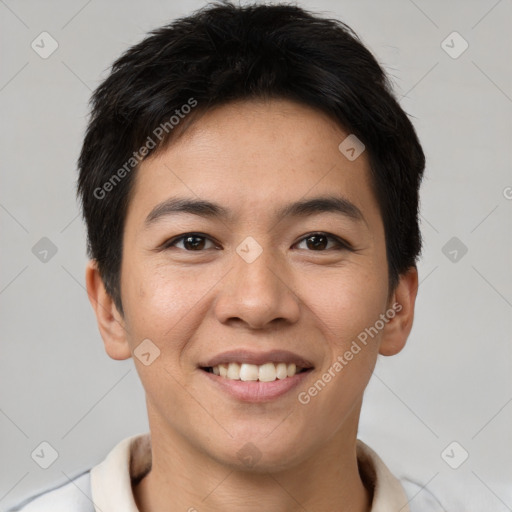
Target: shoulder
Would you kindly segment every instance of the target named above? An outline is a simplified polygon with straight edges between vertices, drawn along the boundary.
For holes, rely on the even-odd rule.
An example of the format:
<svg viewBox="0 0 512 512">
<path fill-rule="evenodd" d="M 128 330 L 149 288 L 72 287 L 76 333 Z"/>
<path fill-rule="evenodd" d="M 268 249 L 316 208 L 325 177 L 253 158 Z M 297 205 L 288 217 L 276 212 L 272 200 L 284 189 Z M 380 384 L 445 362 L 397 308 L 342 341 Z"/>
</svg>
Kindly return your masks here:
<svg viewBox="0 0 512 512">
<path fill-rule="evenodd" d="M 376 452 L 362 441 L 357 439 L 357 453 L 360 472 L 366 485 L 373 488 L 374 499 L 372 510 L 402 510 L 406 512 L 445 512 L 446 508 L 441 503 L 439 499 L 424 486 L 406 477 L 397 478 L 390 470 Z"/>
<path fill-rule="evenodd" d="M 149 432 L 128 437 L 121 441 L 111 450 L 103 461 L 72 479 L 50 489 L 29 498 L 6 512 L 95 512 L 96 509 L 106 511 L 114 509 L 125 510 L 136 510 L 136 506 L 132 492 L 131 481 L 149 470 L 151 462 L 151 448 Z"/>
<path fill-rule="evenodd" d="M 14 508 L 10 509 L 9 512 L 94 512 L 94 506 L 91 497 L 90 472 L 88 471 L 59 486 L 52 488 L 37 495 L 28 498 Z"/>
<path fill-rule="evenodd" d="M 400 482 L 406 494 L 411 512 L 445 512 L 445 508 L 435 496 L 424 486 L 407 478 L 401 478 Z"/>
</svg>

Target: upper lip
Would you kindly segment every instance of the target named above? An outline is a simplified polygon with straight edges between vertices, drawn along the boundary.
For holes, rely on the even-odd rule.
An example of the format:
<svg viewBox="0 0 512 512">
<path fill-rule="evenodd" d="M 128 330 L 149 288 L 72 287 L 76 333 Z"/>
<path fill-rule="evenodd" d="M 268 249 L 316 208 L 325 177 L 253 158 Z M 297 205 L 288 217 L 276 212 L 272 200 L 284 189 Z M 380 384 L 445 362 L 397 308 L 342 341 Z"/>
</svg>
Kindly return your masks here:
<svg viewBox="0 0 512 512">
<path fill-rule="evenodd" d="M 228 364 L 233 362 L 260 365 L 268 362 L 283 363 L 294 363 L 297 367 L 304 368 L 312 368 L 313 364 L 303 357 L 287 350 L 274 350 L 263 352 L 257 352 L 241 349 L 237 349 L 220 353 L 210 359 L 199 364 L 201 368 L 213 367 L 222 364 Z"/>
</svg>

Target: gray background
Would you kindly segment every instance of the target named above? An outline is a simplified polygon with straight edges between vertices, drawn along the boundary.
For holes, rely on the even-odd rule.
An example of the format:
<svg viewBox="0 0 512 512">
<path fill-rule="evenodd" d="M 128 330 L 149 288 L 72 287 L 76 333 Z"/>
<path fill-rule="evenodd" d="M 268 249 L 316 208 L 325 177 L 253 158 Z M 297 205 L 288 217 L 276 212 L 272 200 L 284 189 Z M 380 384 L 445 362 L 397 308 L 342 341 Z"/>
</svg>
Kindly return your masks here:
<svg viewBox="0 0 512 512">
<path fill-rule="evenodd" d="M 466 503 L 463 510 L 512 511 L 512 271 L 512 197 L 511 146 L 512 82 L 510 69 L 512 1 L 303 1 L 298 5 L 343 19 L 361 36 L 393 78 L 402 106 L 413 118 L 428 158 L 427 171 L 422 190 L 422 229 L 426 246 L 419 267 L 421 281 L 414 327 L 405 351 L 394 357 L 381 359 L 367 391 L 359 435 L 379 453 L 397 475 L 415 480 L 441 496 L 454 495 L 442 503 L 453 508 L 459 499 Z M 114 59 L 148 31 L 205 4 L 201 1 L 0 1 L 0 58 L 1 158 L 0 222 L 1 232 L 0 303 L 1 333 L 0 386 L 0 510 L 6 508 L 28 495 L 62 482 L 101 461 L 112 447 L 124 437 L 147 430 L 144 395 L 132 361 L 113 361 L 106 356 L 84 288 L 85 235 L 75 199 L 76 163 L 86 121 L 88 99 Z M 53 445 L 60 457 L 45 471 L 30 456 L 43 440 Z M 44 60 L 30 46 L 46 30 L 60 45 L 53 54 Z M 43 256 L 34 245 L 46 236 L 58 251 Z M 448 457 L 441 454 L 453 440 L 459 443 Z M 461 460 L 464 449 L 470 456 L 458 469 L 450 468 Z M 453 31 L 457 31 L 470 46 L 455 58 L 465 44 Z"/>
</svg>

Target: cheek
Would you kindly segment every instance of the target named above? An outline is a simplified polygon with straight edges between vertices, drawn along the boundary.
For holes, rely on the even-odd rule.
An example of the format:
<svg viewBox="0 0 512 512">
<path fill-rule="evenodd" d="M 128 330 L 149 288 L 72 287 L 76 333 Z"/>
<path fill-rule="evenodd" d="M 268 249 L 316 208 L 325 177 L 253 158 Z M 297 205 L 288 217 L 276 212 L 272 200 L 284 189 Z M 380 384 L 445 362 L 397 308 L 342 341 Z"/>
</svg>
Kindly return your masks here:
<svg viewBox="0 0 512 512">
<path fill-rule="evenodd" d="M 310 382 L 309 386 L 298 390 L 298 401 L 311 416 L 319 419 L 310 427 L 316 431 L 316 435 L 325 438 L 339 431 L 349 416 L 356 413 L 366 387 L 371 377 L 377 358 L 379 341 L 377 336 L 372 338 L 368 336 L 364 339 L 365 329 L 374 324 L 382 311 L 382 301 L 376 298 L 375 290 L 371 291 L 367 280 L 368 287 L 354 290 L 344 286 L 335 287 L 331 285 L 330 293 L 318 294 L 313 298 L 314 303 L 313 312 L 318 316 L 316 324 L 320 330 L 318 342 L 324 344 L 324 357 L 315 380 Z"/>
<path fill-rule="evenodd" d="M 318 372 L 317 379 L 309 389 L 302 389 L 301 403 L 316 416 L 323 416 L 334 431 L 338 429 L 359 401 L 370 378 L 375 364 L 378 352 L 379 335 L 368 335 L 366 331 L 378 321 L 379 315 L 385 311 L 387 294 L 387 284 L 381 272 L 362 271 L 356 272 L 354 268 L 347 267 L 334 278 L 316 279 L 316 287 L 304 286 L 304 300 L 315 317 L 313 321 L 320 331 L 319 338 L 325 345 L 325 357 Z M 319 431 L 324 428 L 317 424 Z"/>
<path fill-rule="evenodd" d="M 137 347 L 145 340 L 150 340 L 149 353 L 158 355 L 147 366 L 142 359 L 134 358 L 134 362 L 148 399 L 163 414 L 167 411 L 185 410 L 186 397 L 183 393 L 180 385 L 185 377 L 183 373 L 190 370 L 182 365 L 183 356 L 186 352 L 186 348 L 204 314 L 201 298 L 204 294 L 204 288 L 192 280 L 187 280 L 159 267 L 141 264 L 137 265 L 127 262 L 125 276 L 129 276 L 123 282 L 123 302 L 128 339 L 132 352 L 137 356 Z"/>
<path fill-rule="evenodd" d="M 353 268 L 347 268 L 337 274 L 323 277 L 318 276 L 312 288 L 310 279 L 303 284 L 303 300 L 319 321 L 316 322 L 333 351 L 336 355 L 345 350 L 356 337 L 367 328 L 375 323 L 381 313 L 383 313 L 386 305 L 387 285 L 385 278 L 378 273 L 357 271 Z"/>
<path fill-rule="evenodd" d="M 165 360 L 176 359 L 176 354 L 182 352 L 187 342 L 205 316 L 207 304 L 204 299 L 206 293 L 212 286 L 211 280 L 214 276 L 199 276 L 197 272 L 171 271 L 166 265 L 152 265 L 127 261 L 123 270 L 122 295 L 126 324 L 131 345 L 136 346 L 142 339 L 149 338 L 159 347 Z"/>
</svg>

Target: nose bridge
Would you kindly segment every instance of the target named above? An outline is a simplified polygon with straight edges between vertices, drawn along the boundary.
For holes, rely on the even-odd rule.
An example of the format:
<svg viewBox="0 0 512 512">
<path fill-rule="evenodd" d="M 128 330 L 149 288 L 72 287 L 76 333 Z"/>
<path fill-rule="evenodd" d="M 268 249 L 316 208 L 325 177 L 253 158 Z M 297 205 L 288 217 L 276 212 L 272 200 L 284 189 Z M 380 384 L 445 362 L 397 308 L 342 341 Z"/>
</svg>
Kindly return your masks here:
<svg viewBox="0 0 512 512">
<path fill-rule="evenodd" d="M 247 297 L 254 296 L 260 298 L 267 296 L 270 298 L 275 295 L 280 293 L 279 276 L 278 266 L 275 257 L 270 249 L 266 249 L 253 260 L 251 259 L 247 260 L 242 256 L 238 258 L 234 258 L 235 272 L 237 278 L 238 288 L 237 293 Z"/>
<path fill-rule="evenodd" d="M 276 319 L 283 319 L 293 323 L 298 320 L 299 310 L 299 305 L 296 297 L 292 290 L 292 284 L 287 282 L 289 277 L 277 257 L 270 248 L 264 248 L 253 239 L 248 238 L 237 247 L 236 254 L 233 254 L 233 268 L 216 306 L 216 313 L 220 321 L 224 322 L 236 318 L 246 323 L 252 327 L 262 327 Z"/>
</svg>

